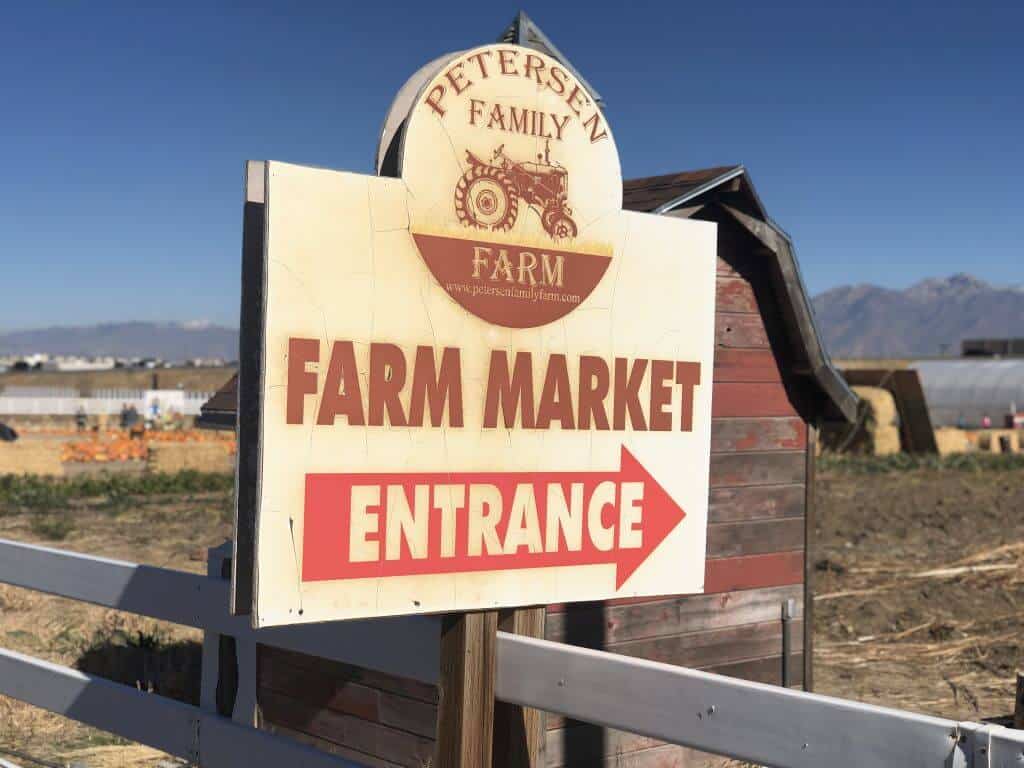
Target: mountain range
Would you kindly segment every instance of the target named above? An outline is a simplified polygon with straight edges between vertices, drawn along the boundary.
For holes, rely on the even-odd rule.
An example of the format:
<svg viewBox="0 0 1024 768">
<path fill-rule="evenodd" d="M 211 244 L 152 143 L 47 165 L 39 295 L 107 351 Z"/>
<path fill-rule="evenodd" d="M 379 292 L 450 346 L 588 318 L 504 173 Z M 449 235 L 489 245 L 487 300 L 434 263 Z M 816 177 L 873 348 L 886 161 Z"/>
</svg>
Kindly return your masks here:
<svg viewBox="0 0 1024 768">
<path fill-rule="evenodd" d="M 901 358 L 918 356 L 959 355 L 961 340 L 966 338 L 1024 336 L 1024 286 L 995 286 L 970 275 L 961 273 L 944 278 L 925 279 L 904 290 L 895 290 L 869 284 L 846 285 L 834 288 L 814 297 L 812 303 L 824 344 L 833 358 Z"/>
<path fill-rule="evenodd" d="M 870 284 L 842 285 L 815 296 L 812 302 L 821 336 L 829 353 L 836 358 L 959 355 L 959 344 L 963 338 L 1024 336 L 1024 286 L 996 286 L 966 274 L 923 280 L 901 291 Z M 71 326 L 0 332 L 0 356 L 42 352 L 57 355 L 153 357 L 174 361 L 200 357 L 236 360 L 238 355 L 238 329 L 200 322 L 176 323 L 123 322 L 86 326 Z"/>
<path fill-rule="evenodd" d="M 221 358 L 225 360 L 236 360 L 238 356 L 238 330 L 203 322 L 171 323 L 122 322 L 85 326 L 66 326 L 4 332 L 0 332 L 0 356 L 45 353 L 52 355 L 63 355 L 133 357 L 153 357 L 171 361 L 182 361 L 193 358 Z"/>
</svg>

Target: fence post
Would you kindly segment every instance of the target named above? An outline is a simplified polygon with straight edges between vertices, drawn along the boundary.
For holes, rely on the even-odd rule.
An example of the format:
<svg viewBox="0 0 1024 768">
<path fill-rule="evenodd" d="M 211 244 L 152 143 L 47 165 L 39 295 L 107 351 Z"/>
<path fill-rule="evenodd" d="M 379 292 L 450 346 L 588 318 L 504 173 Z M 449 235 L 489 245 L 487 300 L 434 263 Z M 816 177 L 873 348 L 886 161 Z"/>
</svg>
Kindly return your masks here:
<svg viewBox="0 0 1024 768">
<path fill-rule="evenodd" d="M 1016 690 L 1013 720 L 1013 728 L 1018 729 L 1024 729 L 1024 671 L 1017 670 L 1016 679 Z"/>
<path fill-rule="evenodd" d="M 498 701 L 495 704 L 493 754 L 493 768 L 538 768 L 545 764 L 545 712 Z M 546 610 L 544 606 L 499 611 L 498 627 L 500 631 L 523 636 L 544 639 L 544 633 Z"/>
<path fill-rule="evenodd" d="M 206 628 L 203 642 L 201 676 L 200 707 L 205 710 L 229 716 L 239 725 L 258 726 L 259 710 L 257 696 L 258 675 L 257 648 L 251 632 L 234 636 L 223 636 Z M 227 542 L 220 546 L 208 549 L 208 578 L 230 579 L 232 544 Z"/>
<path fill-rule="evenodd" d="M 487 768 L 491 766 L 494 717 L 495 669 L 498 615 L 496 611 L 447 614 L 443 619 L 440 644 L 440 663 L 437 738 L 434 764 L 441 768 Z"/>
<path fill-rule="evenodd" d="M 792 652 L 792 622 L 795 612 L 795 600 L 791 598 L 783 601 L 781 610 L 782 632 L 782 669 L 781 678 L 782 686 L 787 688 L 792 685 L 792 673 L 790 656 Z"/>
<path fill-rule="evenodd" d="M 217 713 L 217 690 L 222 671 L 220 667 L 220 655 L 221 635 L 209 629 L 203 629 L 200 695 L 200 708 L 206 712 Z M 207 577 L 213 579 L 221 579 L 225 556 L 231 552 L 223 546 L 213 547 L 207 549 Z"/>
</svg>

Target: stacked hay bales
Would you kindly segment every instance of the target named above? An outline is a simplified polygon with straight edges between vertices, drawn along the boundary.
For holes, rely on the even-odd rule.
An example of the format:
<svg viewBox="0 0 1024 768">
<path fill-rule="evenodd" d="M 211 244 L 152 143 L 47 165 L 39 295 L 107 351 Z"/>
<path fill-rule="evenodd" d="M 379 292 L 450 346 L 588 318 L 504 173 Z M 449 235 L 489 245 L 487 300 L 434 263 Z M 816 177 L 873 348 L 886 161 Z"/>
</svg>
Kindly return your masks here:
<svg viewBox="0 0 1024 768">
<path fill-rule="evenodd" d="M 894 397 L 888 390 L 875 387 L 853 387 L 854 391 L 861 399 L 862 407 L 866 408 L 867 413 L 863 423 L 863 430 L 866 434 L 866 443 L 869 452 L 875 455 L 886 455 L 900 453 L 901 447 L 898 412 Z"/>
<path fill-rule="evenodd" d="M 1007 429 L 989 429 L 985 430 L 975 430 L 965 432 L 965 439 L 982 452 L 999 453 L 1017 453 L 1021 448 L 1019 430 Z"/>
<path fill-rule="evenodd" d="M 0 474 L 61 476 L 65 473 L 61 457 L 62 447 L 61 442 L 51 441 L 20 441 L 10 443 L 0 442 Z"/>
<path fill-rule="evenodd" d="M 149 453 L 147 467 L 148 471 L 172 474 L 184 470 L 193 470 L 214 473 L 230 473 L 234 471 L 234 456 L 230 453 L 226 444 L 220 440 L 216 442 L 152 443 L 149 448 Z"/>
<path fill-rule="evenodd" d="M 935 435 L 936 441 L 940 455 L 947 455 L 965 453 L 976 448 L 971 443 L 965 430 L 952 427 L 941 427 L 935 430 Z"/>
<path fill-rule="evenodd" d="M 888 390 L 877 387 L 863 386 L 853 386 L 852 390 L 860 397 L 858 419 L 854 425 L 827 425 L 822 429 L 820 441 L 821 449 L 872 455 L 886 455 L 900 453 L 901 445 L 898 410 L 893 396 Z"/>
</svg>

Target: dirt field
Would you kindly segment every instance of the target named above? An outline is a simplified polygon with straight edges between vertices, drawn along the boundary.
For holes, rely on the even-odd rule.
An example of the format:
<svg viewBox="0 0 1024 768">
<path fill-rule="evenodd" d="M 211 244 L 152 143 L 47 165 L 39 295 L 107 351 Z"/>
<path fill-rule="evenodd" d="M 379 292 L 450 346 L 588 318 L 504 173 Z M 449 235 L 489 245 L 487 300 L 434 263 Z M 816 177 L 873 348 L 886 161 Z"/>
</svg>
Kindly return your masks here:
<svg viewBox="0 0 1024 768">
<path fill-rule="evenodd" d="M 957 718 L 972 719 L 1007 714 L 1012 708 L 1015 669 L 1024 664 L 1019 641 L 1024 634 L 1024 501 L 1024 469 L 981 471 L 920 469 L 868 475 L 830 469 L 818 473 L 818 518 L 815 687 L 819 692 Z M 72 500 L 49 495 L 44 486 L 5 499 L 0 481 L 0 536 L 202 573 L 206 548 L 223 542 L 230 534 L 229 491 L 140 496 L 115 484 L 113 495 Z M 197 698 L 200 651 L 198 632 L 0 585 L 0 645 L 187 700 Z M 53 761 L 97 768 L 161 764 L 167 757 L 0 697 L 0 750 L 14 750 Z"/>
<path fill-rule="evenodd" d="M 206 368 L 182 367 L 153 369 L 125 368 L 97 371 L 42 371 L 8 372 L 0 374 L 0 390 L 5 386 L 76 388 L 87 394 L 95 389 L 110 389 L 114 388 L 135 389 L 161 388 L 168 389 L 183 389 L 199 391 L 215 391 L 228 381 L 235 372 L 235 368 L 231 366 Z"/>
<path fill-rule="evenodd" d="M 816 556 L 815 689 L 820 692 L 952 718 L 975 720 L 1012 713 L 1016 670 L 1024 664 L 1024 514 L 1024 470 L 976 472 L 923 470 L 876 475 L 855 475 L 832 472 L 819 473 L 817 489 L 818 539 Z"/>
</svg>

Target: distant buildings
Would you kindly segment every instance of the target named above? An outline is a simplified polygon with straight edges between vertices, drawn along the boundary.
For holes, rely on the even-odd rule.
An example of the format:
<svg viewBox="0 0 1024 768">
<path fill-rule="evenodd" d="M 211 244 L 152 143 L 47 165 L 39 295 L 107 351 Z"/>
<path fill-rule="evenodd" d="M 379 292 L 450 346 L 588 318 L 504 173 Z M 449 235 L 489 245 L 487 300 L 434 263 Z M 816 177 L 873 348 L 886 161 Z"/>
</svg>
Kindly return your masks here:
<svg viewBox="0 0 1024 768">
<path fill-rule="evenodd" d="M 1024 338 L 988 338 L 986 339 L 966 339 L 961 342 L 961 356 L 966 357 L 1024 357 Z"/>
<path fill-rule="evenodd" d="M 58 355 L 50 355 L 46 353 L 34 353 L 25 355 L 0 355 L 0 372 L 11 371 L 27 371 L 31 370 L 72 372 L 108 370 L 119 368 L 137 368 L 152 369 L 178 366 L 199 367 L 223 367 L 229 362 L 219 358 L 192 358 L 187 360 L 170 362 L 155 357 L 133 357 Z"/>
</svg>

